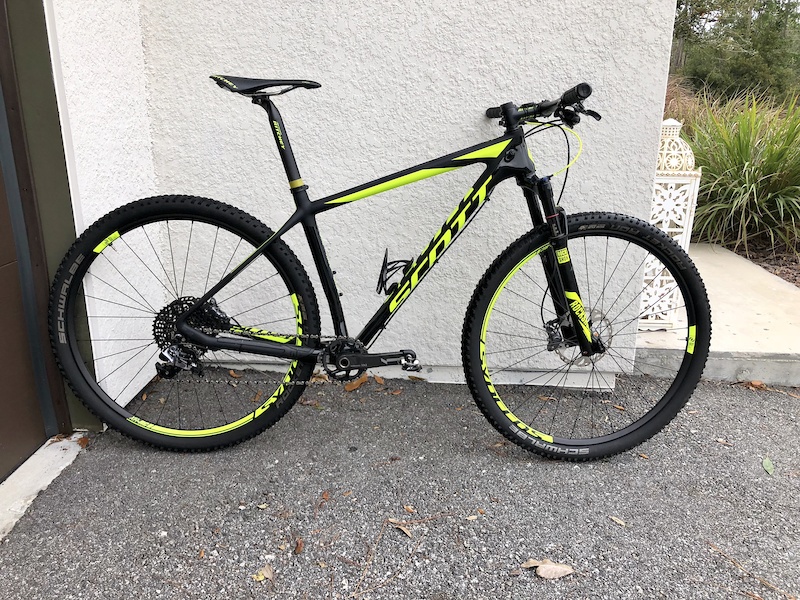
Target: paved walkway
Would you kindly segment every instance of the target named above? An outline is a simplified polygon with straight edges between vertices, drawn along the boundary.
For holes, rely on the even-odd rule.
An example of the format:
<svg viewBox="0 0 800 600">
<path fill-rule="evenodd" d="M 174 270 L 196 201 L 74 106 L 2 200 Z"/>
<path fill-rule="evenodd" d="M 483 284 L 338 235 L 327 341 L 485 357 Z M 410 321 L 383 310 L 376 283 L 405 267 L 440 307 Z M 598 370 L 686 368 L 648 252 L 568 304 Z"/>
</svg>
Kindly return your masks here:
<svg viewBox="0 0 800 600">
<path fill-rule="evenodd" d="M 800 386 L 800 289 L 745 259 L 721 247 L 704 244 L 690 246 L 690 253 L 706 284 L 712 308 L 712 330 L 711 353 L 704 376 L 710 378 L 732 381 L 758 380 L 772 384 Z"/>
</svg>

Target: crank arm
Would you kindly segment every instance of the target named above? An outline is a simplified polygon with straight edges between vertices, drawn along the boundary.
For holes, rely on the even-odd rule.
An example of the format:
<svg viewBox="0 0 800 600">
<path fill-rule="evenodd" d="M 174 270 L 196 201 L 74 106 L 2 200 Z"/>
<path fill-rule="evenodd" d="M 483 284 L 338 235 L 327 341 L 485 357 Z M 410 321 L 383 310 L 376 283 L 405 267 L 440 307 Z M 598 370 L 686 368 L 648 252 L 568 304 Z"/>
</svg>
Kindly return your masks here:
<svg viewBox="0 0 800 600">
<path fill-rule="evenodd" d="M 347 358 L 347 368 L 354 369 L 359 369 L 372 368 L 386 366 L 400 365 L 404 370 L 419 371 L 421 367 L 414 351 L 410 350 L 401 350 L 396 352 L 369 354 L 347 354 L 340 358 L 339 362 L 341 363 L 341 358 Z"/>
</svg>

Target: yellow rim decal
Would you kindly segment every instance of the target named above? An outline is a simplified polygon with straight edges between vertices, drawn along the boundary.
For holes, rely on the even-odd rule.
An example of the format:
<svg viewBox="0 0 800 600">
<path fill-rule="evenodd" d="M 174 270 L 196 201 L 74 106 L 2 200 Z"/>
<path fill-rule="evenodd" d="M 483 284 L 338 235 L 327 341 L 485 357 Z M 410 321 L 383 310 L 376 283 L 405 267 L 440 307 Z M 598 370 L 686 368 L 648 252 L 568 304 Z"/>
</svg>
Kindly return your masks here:
<svg viewBox="0 0 800 600">
<path fill-rule="evenodd" d="M 553 437 L 533 429 L 516 416 L 503 402 L 492 383 L 485 357 L 485 340 L 489 319 L 499 295 L 513 275 L 532 258 L 548 248 L 550 244 L 545 244 L 532 252 L 511 270 L 497 289 L 489 304 L 482 326 L 480 340 L 480 359 L 485 383 L 497 406 L 514 425 L 531 436 L 549 443 L 553 443 Z"/>
<path fill-rule="evenodd" d="M 107 247 L 120 237 L 119 232 L 114 232 L 106 238 L 99 244 L 93 249 L 94 253 L 100 253 Z"/>
<path fill-rule="evenodd" d="M 696 325 L 691 325 L 693 326 L 689 326 L 686 351 L 690 354 L 693 354 L 695 346 L 696 338 Z"/>
<path fill-rule="evenodd" d="M 486 158 L 497 158 L 512 140 L 507 140 L 461 156 L 455 158 L 455 160 L 464 160 Z"/>
<path fill-rule="evenodd" d="M 570 258 L 569 253 L 567 248 L 565 248 L 556 250 L 556 255 L 558 263 L 562 264 L 570 262 Z"/>
<path fill-rule="evenodd" d="M 304 185 L 302 178 L 300 178 L 289 182 L 290 189 L 294 189 L 300 187 Z"/>
<path fill-rule="evenodd" d="M 251 413 L 233 422 L 218 427 L 194 430 L 183 430 L 159 426 L 134 416 L 128 417 L 127 421 L 144 429 L 157 433 L 174 437 L 191 438 L 205 437 L 222 434 L 247 424 L 265 412 L 284 392 L 293 375 L 299 361 L 292 361 L 281 383 L 269 398 Z M 294 308 L 297 324 L 297 337 L 294 338 L 296 345 L 303 345 L 299 336 L 302 335 L 302 317 L 297 296 L 293 293 L 291 297 Z M 278 342 L 280 338 L 288 340 L 293 338 L 278 336 L 267 338 Z M 246 331 L 253 328 L 240 328 Z"/>
<path fill-rule="evenodd" d="M 342 197 L 328 201 L 326 204 L 338 204 L 351 202 L 405 185 L 411 183 L 443 173 L 451 171 L 456 169 L 456 167 L 446 168 L 422 169 L 413 173 L 393 179 L 391 180 Z"/>
</svg>

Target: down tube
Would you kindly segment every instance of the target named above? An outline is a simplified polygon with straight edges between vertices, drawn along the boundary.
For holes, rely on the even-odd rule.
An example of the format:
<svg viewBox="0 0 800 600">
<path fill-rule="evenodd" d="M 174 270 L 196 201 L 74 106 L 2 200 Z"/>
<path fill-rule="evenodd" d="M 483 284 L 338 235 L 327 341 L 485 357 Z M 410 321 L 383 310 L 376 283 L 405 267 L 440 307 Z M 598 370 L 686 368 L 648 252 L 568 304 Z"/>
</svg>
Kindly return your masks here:
<svg viewBox="0 0 800 600">
<path fill-rule="evenodd" d="M 425 249 L 406 272 L 383 304 L 364 327 L 357 337 L 364 345 L 369 345 L 379 334 L 421 281 L 464 229 L 482 206 L 498 181 L 493 180 L 496 170 L 496 164 L 490 164 L 451 214 Z"/>
</svg>

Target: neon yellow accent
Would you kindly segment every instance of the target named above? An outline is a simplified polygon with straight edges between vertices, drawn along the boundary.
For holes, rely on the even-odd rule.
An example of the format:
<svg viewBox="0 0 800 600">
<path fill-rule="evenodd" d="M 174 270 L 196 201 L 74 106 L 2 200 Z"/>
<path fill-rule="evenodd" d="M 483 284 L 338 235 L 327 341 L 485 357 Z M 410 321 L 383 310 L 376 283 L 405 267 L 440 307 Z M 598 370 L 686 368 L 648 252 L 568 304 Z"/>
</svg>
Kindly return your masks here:
<svg viewBox="0 0 800 600">
<path fill-rule="evenodd" d="M 579 146 L 578 152 L 572 160 L 565 166 L 551 175 L 551 177 L 558 175 L 572 167 L 577 161 L 581 155 L 583 150 L 583 143 L 581 137 L 572 129 L 568 127 L 555 125 L 556 124 L 541 124 L 547 127 L 558 127 L 570 133 L 577 139 Z M 529 148 L 529 155 L 532 161 L 533 159 Z"/>
<path fill-rule="evenodd" d="M 565 248 L 556 250 L 556 254 L 557 260 L 559 264 L 563 264 L 569 262 L 570 262 L 570 258 L 569 253 L 567 248 Z"/>
<path fill-rule="evenodd" d="M 486 158 L 497 158 L 512 140 L 506 140 L 479 150 L 457 157 L 453 160 L 462 160 Z"/>
<path fill-rule="evenodd" d="M 458 167 L 446 168 L 423 169 L 410 174 L 393 179 L 388 181 L 342 197 L 328 201 L 326 204 L 339 204 L 351 202 L 358 200 L 424 179 L 443 173 L 454 170 Z"/>
<path fill-rule="evenodd" d="M 183 438 L 196 438 L 217 435 L 233 430 L 249 423 L 265 412 L 285 392 L 287 384 L 290 382 L 299 361 L 292 361 L 281 383 L 269 398 L 251 413 L 231 423 L 216 427 L 196 430 L 183 430 L 159 426 L 134 416 L 128 417 L 127 421 L 144 429 L 164 435 Z M 297 337 L 294 338 L 298 346 L 303 343 L 299 337 L 302 333 L 302 318 L 299 308 L 299 300 L 294 292 L 291 296 L 294 307 L 297 323 Z M 293 338 L 283 338 L 289 341 Z M 240 328 L 244 330 L 253 328 Z M 278 341 L 276 338 L 271 341 Z"/>
<path fill-rule="evenodd" d="M 292 189 L 303 186 L 304 184 L 302 178 L 300 178 L 289 182 L 290 188 Z"/>
<path fill-rule="evenodd" d="M 273 121 L 273 127 L 276 133 L 278 142 L 281 149 L 285 149 L 282 132 L 279 124 L 277 121 Z"/>
<path fill-rule="evenodd" d="M 514 425 L 531 436 L 553 444 L 553 437 L 533 429 L 516 416 L 504 403 L 492 383 L 485 357 L 485 345 L 486 333 L 491 313 L 500 294 L 514 274 L 532 258 L 548 248 L 550 244 L 545 244 L 532 252 L 520 261 L 508 274 L 497 289 L 488 306 L 482 326 L 480 340 L 480 359 L 485 382 L 489 391 L 499 408 Z"/>
<path fill-rule="evenodd" d="M 696 340 L 696 327 L 697 326 L 693 325 L 689 327 L 687 343 L 687 347 L 686 351 L 690 354 L 693 354 L 695 346 Z"/>
<path fill-rule="evenodd" d="M 114 232 L 94 248 L 93 251 L 98 254 L 102 252 L 105 248 L 112 244 L 116 239 L 120 238 L 119 232 Z"/>
<path fill-rule="evenodd" d="M 591 343 L 593 339 L 589 324 L 587 315 L 582 301 L 577 293 L 570 291 L 565 291 L 565 296 L 569 301 L 572 312 L 575 313 L 579 320 L 583 332 L 586 338 Z"/>
</svg>

